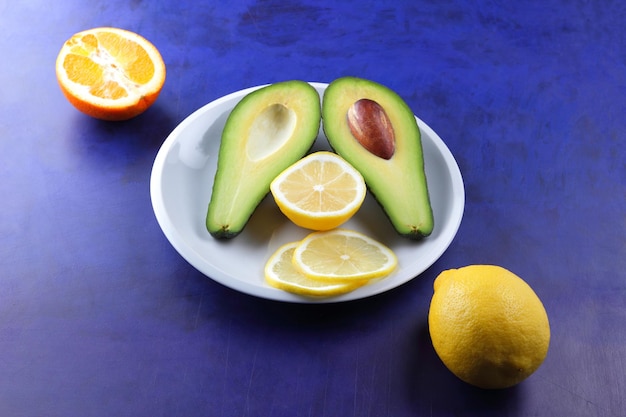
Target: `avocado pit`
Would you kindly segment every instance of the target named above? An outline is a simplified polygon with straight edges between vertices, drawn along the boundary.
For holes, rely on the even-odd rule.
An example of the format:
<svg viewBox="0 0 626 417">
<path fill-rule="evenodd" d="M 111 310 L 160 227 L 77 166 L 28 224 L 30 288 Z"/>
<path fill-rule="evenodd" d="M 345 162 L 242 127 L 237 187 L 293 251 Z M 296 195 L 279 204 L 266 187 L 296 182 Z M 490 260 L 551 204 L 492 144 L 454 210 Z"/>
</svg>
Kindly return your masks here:
<svg viewBox="0 0 626 417">
<path fill-rule="evenodd" d="M 347 112 L 347 122 L 351 132 L 355 139 L 367 150 L 371 153 L 381 158 L 388 160 L 392 157 L 395 151 L 395 136 L 393 127 L 384 109 L 375 101 L 364 98 L 358 100 L 351 105 Z"/>
</svg>

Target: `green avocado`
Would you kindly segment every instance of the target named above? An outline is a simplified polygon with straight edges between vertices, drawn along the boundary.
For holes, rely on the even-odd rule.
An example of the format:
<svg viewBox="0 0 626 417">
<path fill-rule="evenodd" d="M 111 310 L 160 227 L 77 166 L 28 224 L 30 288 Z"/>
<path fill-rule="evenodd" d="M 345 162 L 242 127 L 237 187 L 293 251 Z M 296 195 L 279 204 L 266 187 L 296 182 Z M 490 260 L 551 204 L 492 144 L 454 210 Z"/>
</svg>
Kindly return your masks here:
<svg viewBox="0 0 626 417">
<path fill-rule="evenodd" d="M 241 232 L 258 205 L 268 193 L 271 181 L 285 169 L 303 157 L 312 146 L 319 132 L 321 117 L 320 99 L 316 90 L 306 82 L 294 80 L 272 84 L 249 93 L 235 106 L 227 119 L 222 134 L 211 198 L 208 207 L 206 219 L 207 230 L 215 238 L 233 238 Z"/>
<path fill-rule="evenodd" d="M 420 130 L 413 112 L 398 94 L 386 87 L 372 81 L 353 77 L 342 77 L 330 83 L 323 96 L 322 107 L 322 115 L 324 132 L 333 150 L 349 162 L 361 172 L 371 193 L 381 206 L 394 227 L 399 234 L 408 238 L 418 240 L 431 234 L 434 226 L 434 221 L 426 179 Z"/>
</svg>

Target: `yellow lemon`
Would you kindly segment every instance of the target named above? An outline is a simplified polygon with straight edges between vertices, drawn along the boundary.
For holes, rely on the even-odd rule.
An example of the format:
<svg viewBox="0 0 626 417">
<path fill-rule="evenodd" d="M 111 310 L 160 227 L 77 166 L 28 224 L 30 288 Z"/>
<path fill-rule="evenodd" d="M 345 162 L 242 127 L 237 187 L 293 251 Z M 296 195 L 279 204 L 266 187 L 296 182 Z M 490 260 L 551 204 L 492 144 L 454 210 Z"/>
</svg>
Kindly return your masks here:
<svg viewBox="0 0 626 417">
<path fill-rule="evenodd" d="M 293 255 L 293 262 L 297 270 L 312 279 L 335 283 L 355 283 L 383 277 L 392 272 L 397 267 L 397 258 L 393 251 L 381 243 L 367 236 L 355 231 L 343 229 L 336 229 L 329 231 L 320 231 L 312 233 L 303 239 L 295 249 Z"/>
<path fill-rule="evenodd" d="M 547 355 L 550 339 L 549 321 L 543 304 L 531 287 L 519 277 L 502 267 L 491 265 L 471 265 L 462 268 L 443 271 L 436 279 L 428 316 L 429 331 L 435 351 L 447 368 L 463 381 L 481 388 L 494 389 L 510 387 L 524 380 L 539 368 Z"/>
<path fill-rule="evenodd" d="M 315 230 L 329 230 L 339 226 L 352 217 L 361 206 L 366 194 L 366 186 L 363 178 L 357 170 L 339 156 L 331 152 L 321 151 L 309 155 L 295 163 L 280 174 L 273 180 L 270 186 L 270 190 L 280 210 L 295 224 L 304 228 Z"/>
<path fill-rule="evenodd" d="M 292 261 L 293 257 L 293 252 L 300 242 L 293 242 L 284 245 L 277 249 L 267 262 L 265 266 L 265 277 L 266 281 L 270 286 L 299 295 L 314 297 L 324 297 L 340 295 L 351 291 L 361 286 L 361 283 L 334 283 L 307 278 L 295 268 Z"/>
</svg>

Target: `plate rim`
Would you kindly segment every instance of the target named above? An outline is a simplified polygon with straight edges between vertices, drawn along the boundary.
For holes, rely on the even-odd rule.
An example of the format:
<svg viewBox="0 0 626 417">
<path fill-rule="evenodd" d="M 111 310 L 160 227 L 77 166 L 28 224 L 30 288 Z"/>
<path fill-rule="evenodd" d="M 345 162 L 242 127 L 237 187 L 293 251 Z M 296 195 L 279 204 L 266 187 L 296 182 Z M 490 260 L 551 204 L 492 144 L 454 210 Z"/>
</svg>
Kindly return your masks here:
<svg viewBox="0 0 626 417">
<path fill-rule="evenodd" d="M 366 298 L 389 291 L 415 279 L 436 262 L 449 247 L 458 232 L 465 211 L 465 191 L 463 179 L 459 166 L 452 153 L 440 136 L 428 125 L 416 115 L 414 115 L 422 134 L 426 133 L 445 162 L 446 171 L 450 174 L 450 185 L 454 203 L 451 208 L 450 221 L 446 223 L 444 234 L 440 236 L 436 249 L 430 257 L 428 262 L 422 263 L 422 267 L 409 278 L 388 286 L 379 287 L 361 294 L 358 290 L 353 292 L 334 297 L 313 298 L 301 296 L 267 286 L 267 288 L 254 286 L 245 281 L 234 279 L 222 271 L 201 255 L 187 243 L 181 233 L 172 225 L 164 203 L 164 195 L 161 191 L 163 169 L 170 151 L 179 140 L 181 132 L 210 110 L 236 97 L 243 97 L 253 91 L 268 85 L 265 84 L 242 89 L 217 98 L 195 110 L 179 123 L 169 134 L 161 145 L 155 157 L 150 176 L 150 194 L 153 211 L 159 225 L 166 238 L 182 258 L 198 271 L 210 279 L 233 290 L 259 298 L 284 302 L 311 304 L 322 304 L 344 302 Z M 320 100 L 329 84 L 320 82 L 309 82 L 320 94 Z M 198 263 L 207 263 L 213 271 L 205 271 Z"/>
</svg>

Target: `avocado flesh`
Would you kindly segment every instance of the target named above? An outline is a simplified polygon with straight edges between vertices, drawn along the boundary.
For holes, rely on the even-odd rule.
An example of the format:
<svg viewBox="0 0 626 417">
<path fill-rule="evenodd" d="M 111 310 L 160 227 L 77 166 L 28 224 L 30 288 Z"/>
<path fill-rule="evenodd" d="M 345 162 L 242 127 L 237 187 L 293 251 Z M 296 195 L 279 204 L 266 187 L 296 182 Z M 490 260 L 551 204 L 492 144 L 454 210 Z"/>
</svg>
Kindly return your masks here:
<svg viewBox="0 0 626 417">
<path fill-rule="evenodd" d="M 303 157 L 312 146 L 318 134 L 321 120 L 320 100 L 317 91 L 308 83 L 301 81 L 286 81 L 273 84 L 254 91 L 246 96 L 235 106 L 227 119 L 222 134 L 215 177 L 206 219 L 206 228 L 213 237 L 221 239 L 235 237 L 242 231 L 258 205 L 268 193 L 271 181 L 285 169 Z"/>
<path fill-rule="evenodd" d="M 385 86 L 368 80 L 352 77 L 343 77 L 332 82 L 327 88 L 323 96 L 322 109 L 323 129 L 332 149 L 361 172 L 370 191 L 383 209 L 396 231 L 407 238 L 419 240 L 431 234 L 434 226 L 434 220 L 427 186 L 420 132 L 416 119 L 412 111 L 399 95 Z M 395 149 L 389 159 L 378 156 L 366 149 L 354 136 L 348 121 L 348 112 L 355 102 L 364 99 L 374 101 L 384 110 L 392 127 L 395 140 Z"/>
</svg>

